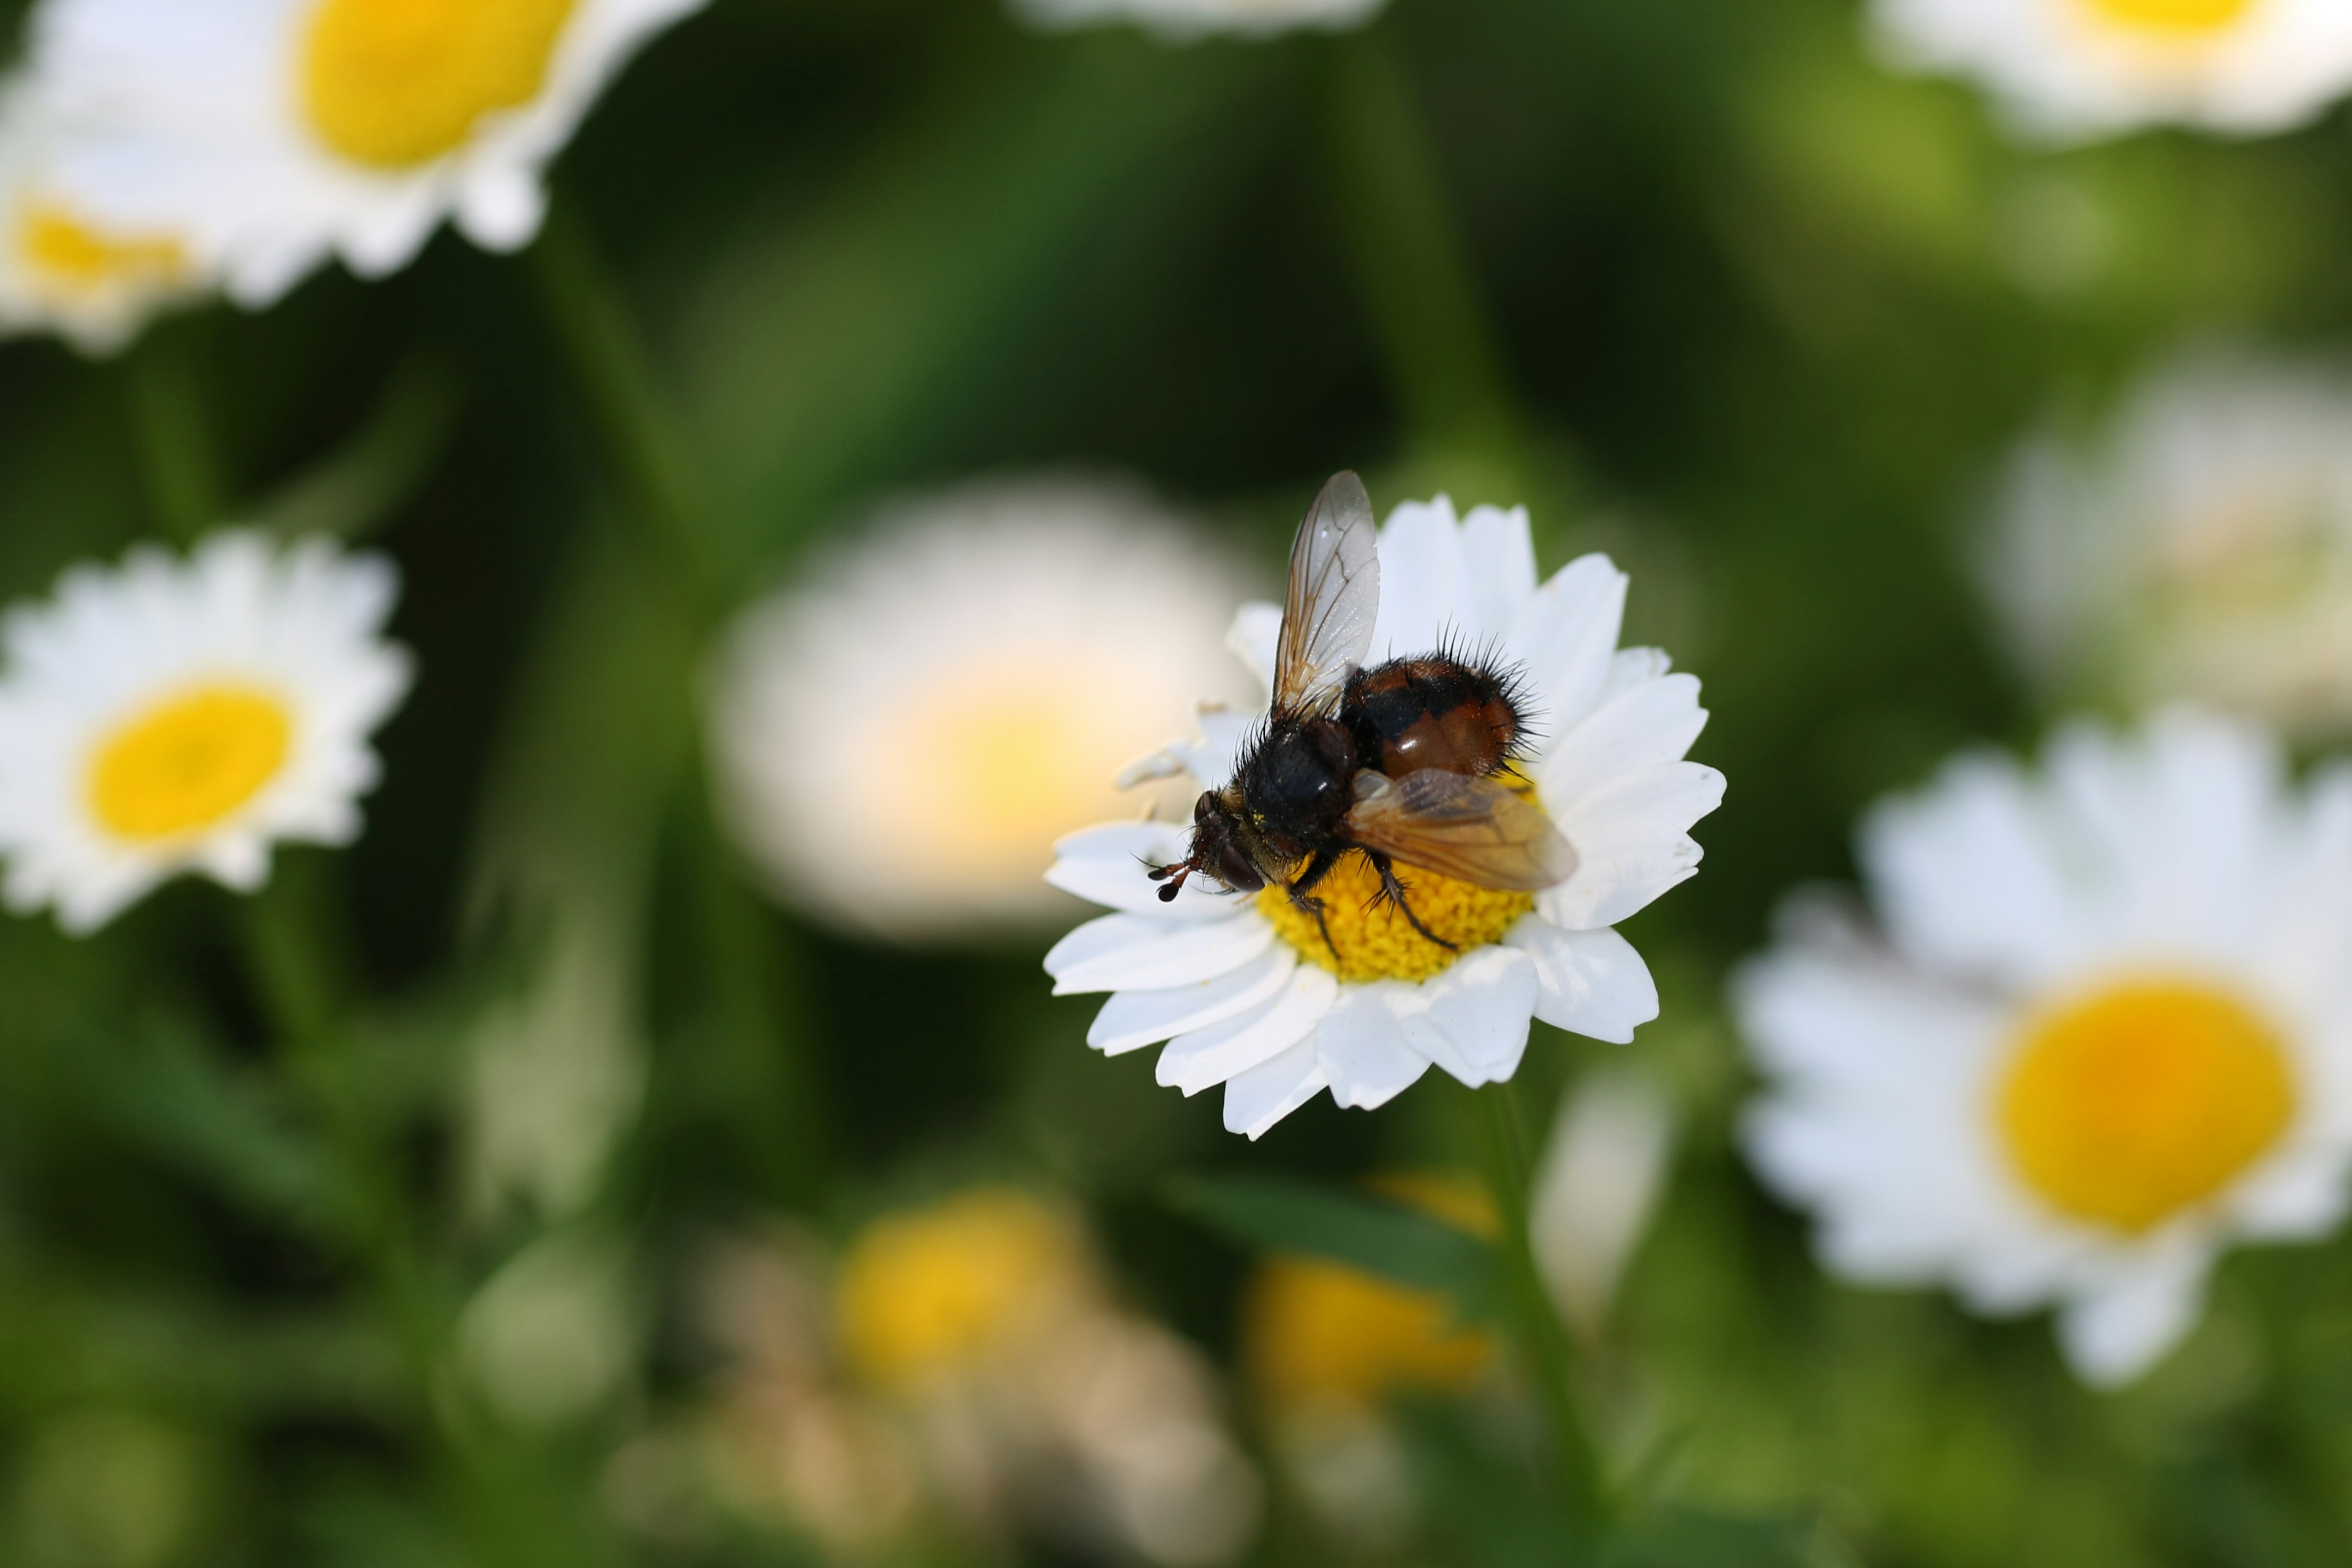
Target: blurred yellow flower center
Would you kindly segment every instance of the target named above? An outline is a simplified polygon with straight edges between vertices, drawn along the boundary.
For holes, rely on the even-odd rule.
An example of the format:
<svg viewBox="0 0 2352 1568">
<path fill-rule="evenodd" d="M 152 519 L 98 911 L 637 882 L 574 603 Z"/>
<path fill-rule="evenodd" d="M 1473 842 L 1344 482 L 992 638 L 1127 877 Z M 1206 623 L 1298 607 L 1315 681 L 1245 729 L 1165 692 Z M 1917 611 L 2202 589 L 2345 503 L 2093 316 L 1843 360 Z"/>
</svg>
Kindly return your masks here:
<svg viewBox="0 0 2352 1568">
<path fill-rule="evenodd" d="M 293 726 L 288 708 L 276 695 L 252 688 L 223 684 L 200 687 L 164 700 L 133 716 L 98 745 L 86 781 L 89 809 L 101 826 L 120 838 L 145 844 L 172 839 L 212 827 L 248 803 L 281 770 L 290 750 Z"/>
<path fill-rule="evenodd" d="M 843 1348 L 857 1370 L 879 1387 L 907 1392 L 966 1369 L 1071 1297 L 1082 1274 L 1078 1244 L 1062 1215 L 1019 1193 L 985 1191 L 959 1196 L 923 1211 L 888 1216 L 871 1225 L 851 1246 L 839 1277 L 835 1305 Z"/>
<path fill-rule="evenodd" d="M 2107 25 L 2152 33 L 2198 37 L 2223 32 L 2241 23 L 2261 0 L 2084 0 L 2095 17 Z"/>
<path fill-rule="evenodd" d="M 26 206 L 18 216 L 18 247 L 22 259 L 35 272 L 76 292 L 89 292 L 113 285 L 164 285 L 182 278 L 187 270 L 187 257 L 182 246 L 170 238 L 153 236 L 110 236 L 93 228 L 60 205 L 37 200 Z"/>
<path fill-rule="evenodd" d="M 550 61 L 577 0 L 323 0 L 312 16 L 301 58 L 301 101 L 312 129 L 334 152 L 356 163 L 386 170 L 410 169 L 463 146 L 483 116 L 525 104 L 540 93 Z"/>
<path fill-rule="evenodd" d="M 2124 1233 L 2141 1234 L 2216 1194 L 2273 1146 L 2293 1118 L 2296 1090 L 2285 1049 L 2273 1028 L 2236 999 L 2220 991 L 2188 984 L 2158 982 L 2118 985 L 2045 1015 L 2022 1037 L 1998 1096 L 1998 1121 L 2019 1173 L 2034 1192 L 2063 1214 Z"/>
<path fill-rule="evenodd" d="M 1497 941 L 1535 905 L 1534 894 L 1487 889 L 1424 870 L 1397 866 L 1397 876 L 1407 887 L 1409 902 L 1424 927 L 1455 946 L 1454 951 L 1422 937 L 1387 900 L 1377 900 L 1381 883 L 1365 855 L 1350 853 L 1312 891 L 1322 902 L 1331 941 L 1327 944 L 1315 915 L 1294 905 L 1283 887 L 1271 885 L 1257 895 L 1257 905 L 1280 935 L 1310 962 L 1337 973 L 1343 982 L 1364 983 L 1391 978 L 1419 982 L 1443 973 L 1465 952 Z"/>
<path fill-rule="evenodd" d="M 896 716 L 889 729 L 902 764 L 879 772 L 872 781 L 874 816 L 890 826 L 890 843 L 877 847 L 931 880 L 995 886 L 1028 883 L 1051 865 L 1054 840 L 1085 825 L 1130 812 L 1134 805 L 1112 786 L 1112 776 L 1137 747 L 1103 715 L 1119 712 L 1121 680 L 1104 672 L 1016 663 L 982 668 L 934 682 Z"/>
</svg>

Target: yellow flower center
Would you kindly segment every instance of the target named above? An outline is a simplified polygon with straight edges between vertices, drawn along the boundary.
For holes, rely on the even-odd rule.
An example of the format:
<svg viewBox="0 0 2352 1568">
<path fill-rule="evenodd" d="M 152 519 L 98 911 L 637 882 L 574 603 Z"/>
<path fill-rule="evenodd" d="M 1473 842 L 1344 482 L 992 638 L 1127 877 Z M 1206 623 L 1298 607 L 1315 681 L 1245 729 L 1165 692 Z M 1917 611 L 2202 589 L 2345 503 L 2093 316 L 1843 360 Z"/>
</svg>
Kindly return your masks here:
<svg viewBox="0 0 2352 1568">
<path fill-rule="evenodd" d="M 2244 20 L 2261 0 L 2084 0 L 2093 16 L 2106 26 L 2177 37 L 2203 37 L 2224 33 Z"/>
<path fill-rule="evenodd" d="M 213 827 L 252 800 L 279 772 L 290 751 L 294 723 L 284 701 L 268 691 L 222 683 L 199 687 L 163 700 L 135 715 L 102 741 L 93 752 L 86 780 L 88 804 L 99 825 L 119 838 L 144 845 L 178 838 Z"/>
<path fill-rule="evenodd" d="M 1084 1272 L 1079 1245 L 1066 1219 L 1043 1204 L 1016 1192 L 982 1190 L 958 1195 L 930 1208 L 879 1219 L 856 1238 L 843 1264 L 836 1292 L 836 1319 L 844 1348 L 857 1371 L 880 1387 L 909 1392 L 969 1367 L 1050 1315 L 1081 1289 Z"/>
<path fill-rule="evenodd" d="M 300 99 L 312 130 L 332 151 L 358 163 L 395 172 L 427 163 L 464 145 L 483 116 L 527 103 L 536 97 L 576 0 L 323 0 L 313 13 L 301 55 Z"/>
<path fill-rule="evenodd" d="M 2129 1235 L 2141 1234 L 2216 1194 L 2273 1145 L 2293 1119 L 2296 1089 L 2284 1046 L 2272 1026 L 2226 993 L 2192 984 L 2149 982 L 2116 985 L 2050 1011 L 2026 1030 L 1998 1093 L 1997 1117 L 2011 1156 L 2026 1184 L 2053 1207 L 2074 1218 Z"/>
<path fill-rule="evenodd" d="M 1350 853 L 1312 891 L 1321 901 L 1330 941 L 1327 943 L 1315 915 L 1294 905 L 1283 886 L 1270 885 L 1257 895 L 1257 905 L 1280 936 L 1309 962 L 1334 972 L 1344 982 L 1365 983 L 1390 978 L 1419 982 L 1444 973 L 1463 952 L 1499 940 L 1536 903 L 1533 893 L 1492 890 L 1401 864 L 1395 868 L 1412 910 L 1427 929 L 1455 946 L 1451 950 L 1419 934 L 1392 904 L 1379 897 L 1381 883 L 1366 857 Z"/>
<path fill-rule="evenodd" d="M 164 237 L 109 235 L 97 230 L 56 203 L 37 200 L 27 204 L 18 214 L 17 244 L 22 260 L 34 273 L 75 293 L 89 293 L 115 285 L 162 287 L 181 280 L 188 270 L 187 256 L 180 243 Z"/>
</svg>

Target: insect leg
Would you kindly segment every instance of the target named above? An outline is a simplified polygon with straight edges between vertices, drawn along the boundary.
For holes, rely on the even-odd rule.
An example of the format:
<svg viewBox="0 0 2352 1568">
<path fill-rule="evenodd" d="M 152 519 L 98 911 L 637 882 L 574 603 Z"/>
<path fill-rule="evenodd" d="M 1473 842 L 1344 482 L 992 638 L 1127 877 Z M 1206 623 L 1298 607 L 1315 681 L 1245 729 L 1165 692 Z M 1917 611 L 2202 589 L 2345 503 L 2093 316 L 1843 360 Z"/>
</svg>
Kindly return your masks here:
<svg viewBox="0 0 2352 1568">
<path fill-rule="evenodd" d="M 1412 909 L 1406 896 L 1408 889 L 1394 875 L 1391 856 L 1366 848 L 1364 852 L 1382 881 L 1380 896 L 1393 903 L 1414 931 L 1429 942 L 1451 951 L 1459 951 L 1458 945 L 1436 935 L 1425 926 Z"/>
<path fill-rule="evenodd" d="M 1337 963 L 1340 956 L 1328 929 L 1323 900 L 1310 896 L 1311 890 L 1336 867 L 1345 851 L 1339 850 L 1325 850 L 1314 856 L 1297 881 L 1289 885 L 1286 889 L 1292 904 L 1313 914 L 1328 948 Z"/>
</svg>

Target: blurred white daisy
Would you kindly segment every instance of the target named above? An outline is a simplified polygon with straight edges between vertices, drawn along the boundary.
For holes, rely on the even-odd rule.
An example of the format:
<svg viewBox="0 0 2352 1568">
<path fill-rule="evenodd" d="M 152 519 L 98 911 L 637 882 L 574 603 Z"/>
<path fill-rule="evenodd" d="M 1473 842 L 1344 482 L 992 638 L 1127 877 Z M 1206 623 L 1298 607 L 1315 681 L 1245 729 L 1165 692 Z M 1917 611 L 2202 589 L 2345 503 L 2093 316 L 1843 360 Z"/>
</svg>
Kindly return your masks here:
<svg viewBox="0 0 2352 1568">
<path fill-rule="evenodd" d="M 1861 844 L 1883 936 L 1819 905 L 1795 910 L 1780 945 L 1746 970 L 1734 992 L 1741 1021 L 1772 1089 L 1746 1125 L 1749 1152 L 1769 1183 L 1817 1214 L 1824 1265 L 1849 1279 L 1882 1284 L 1949 1283 L 1973 1310 L 1998 1314 L 2058 1305 L 2063 1349 L 2085 1380 L 2127 1381 L 2163 1354 L 2195 1323 L 2210 1263 L 2233 1240 L 2316 1237 L 2342 1219 L 2352 1121 L 2352 773 L 2335 771 L 2305 788 L 2290 784 L 2277 746 L 2259 730 L 2176 713 L 2128 740 L 2081 726 L 2055 737 L 2037 774 L 1997 756 L 1963 757 L 1924 792 L 1878 808 Z"/>
<path fill-rule="evenodd" d="M 63 167 L 78 196 L 115 223 L 180 235 L 201 259 L 220 268 L 230 294 L 246 305 L 268 304 L 332 254 L 369 278 L 402 268 L 446 216 L 480 246 L 511 251 L 534 237 L 543 212 L 542 168 L 568 141 L 604 86 L 644 40 L 706 0 L 45 0 L 33 17 L 30 56 L 46 86 L 83 129 Z"/>
<path fill-rule="evenodd" d="M 1341 30 L 1363 24 L 1381 9 L 1387 0 L 1011 0 L 1016 15 L 1042 30 L 1059 30 L 1124 22 L 1132 23 L 1164 39 L 1181 42 L 1218 34 L 1265 37 L 1299 29 Z"/>
<path fill-rule="evenodd" d="M 2330 367 L 2211 353 L 2187 360 L 2152 379 L 2087 449 L 2047 435 L 2029 441 L 2011 462 L 1982 559 L 1984 582 L 2032 670 L 2053 693 L 2150 703 L 2179 699 L 2252 715 L 2307 736 L 2352 728 L 2352 377 Z"/>
<path fill-rule="evenodd" d="M 1622 1069 L 1596 1074 L 1561 1101 L 1531 1189 L 1531 1242 L 1545 1280 L 1565 1319 L 1589 1338 L 1601 1333 L 1622 1272 L 1645 1232 L 1664 1185 L 1675 1142 L 1672 1110 L 1658 1086 L 1643 1074 Z"/>
<path fill-rule="evenodd" d="M 1683 759 L 1706 721 L 1695 677 L 1672 673 L 1663 652 L 1616 647 L 1627 580 L 1604 556 L 1584 556 L 1538 587 L 1526 511 L 1478 508 L 1460 521 L 1444 498 L 1398 507 L 1379 536 L 1381 597 L 1369 659 L 1431 652 L 1445 640 L 1486 648 L 1522 672 L 1535 734 L 1521 765 L 1539 804 L 1580 860 L 1570 879 L 1540 893 L 1499 892 L 1418 869 L 1410 873 L 1414 910 L 1455 952 L 1423 939 L 1372 897 L 1380 886 L 1361 855 L 1349 855 L 1321 886 L 1332 945 L 1276 886 L 1238 901 L 1194 882 L 1164 904 L 1145 867 L 1183 859 L 1191 827 L 1163 821 L 1100 826 L 1064 840 L 1050 880 L 1117 912 L 1077 928 L 1047 955 L 1057 994 L 1111 992 L 1087 1038 L 1109 1055 L 1162 1043 L 1158 1079 L 1190 1094 L 1223 1083 L 1225 1126 L 1255 1138 L 1326 1089 L 1340 1106 L 1377 1108 L 1437 1065 L 1472 1087 L 1512 1076 L 1536 1018 L 1594 1038 L 1622 1042 L 1658 1012 L 1657 992 L 1639 954 L 1611 928 L 1696 872 L 1701 852 L 1687 830 L 1722 800 L 1723 776 Z M 1172 745 L 1129 777 L 1183 771 L 1201 788 L 1224 785 L 1265 700 L 1281 612 L 1255 604 L 1239 613 L 1230 640 L 1259 679 L 1257 707 L 1202 713 L 1202 739 Z"/>
<path fill-rule="evenodd" d="M 9 905 L 24 911 L 52 904 L 67 931 L 89 932 L 170 876 L 197 870 L 238 891 L 265 881 L 273 841 L 350 842 L 362 827 L 357 798 L 375 784 L 379 768 L 369 737 L 405 695 L 410 659 L 381 635 L 397 594 L 394 572 L 380 556 L 349 556 L 324 540 L 282 545 L 256 533 L 216 533 L 184 560 L 142 546 L 114 569 L 84 565 L 64 574 L 51 600 L 13 608 L 0 623 L 0 847 Z"/>
<path fill-rule="evenodd" d="M 68 133 L 58 115 L 33 84 L 20 79 L 0 89 L 0 329 L 12 332 L 57 331 L 87 353 L 107 353 L 122 347 L 156 311 L 202 293 L 207 279 L 188 248 L 167 229 L 112 229 L 79 208 L 54 176 L 58 153 Z"/>
<path fill-rule="evenodd" d="M 2180 123 L 2243 135 L 2278 132 L 2307 121 L 2352 86 L 2352 10 L 2336 0 L 1875 0 L 1874 18 L 1887 56 L 1905 67 L 1974 77 L 1996 93 L 2022 132 L 2042 138 L 2076 141 L 2159 123 Z"/>
<path fill-rule="evenodd" d="M 836 924 L 898 940 L 993 934 L 1055 922 L 1073 906 L 1041 881 L 1061 835 L 1137 804 L 1113 786 L 1119 767 L 1166 734 L 1205 692 L 1246 690 L 1222 649 L 1222 613 L 1242 580 L 1176 516 L 1131 486 L 1050 478 L 982 482 L 885 510 L 782 593 L 744 613 L 722 647 L 709 687 L 709 736 L 725 816 L 782 895 Z"/>
</svg>

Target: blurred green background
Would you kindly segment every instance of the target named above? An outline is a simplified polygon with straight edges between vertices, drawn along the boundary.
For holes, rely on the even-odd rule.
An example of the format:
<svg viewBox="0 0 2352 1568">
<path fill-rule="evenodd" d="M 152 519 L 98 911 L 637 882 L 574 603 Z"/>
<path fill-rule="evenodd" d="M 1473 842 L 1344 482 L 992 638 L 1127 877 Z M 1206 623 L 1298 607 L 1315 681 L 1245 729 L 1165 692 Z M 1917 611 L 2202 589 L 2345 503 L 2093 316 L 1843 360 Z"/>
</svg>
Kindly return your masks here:
<svg viewBox="0 0 2352 1568">
<path fill-rule="evenodd" d="M 2011 149 L 1969 91 L 1884 74 L 1837 0 L 1400 0 L 1362 33 L 1169 48 L 1125 29 L 1039 37 L 986 0 L 717 0 L 637 60 L 558 165 L 551 230 L 522 258 L 488 257 L 447 235 L 388 282 L 324 273 L 266 315 L 207 309 L 99 363 L 42 341 L 0 350 L 0 593 L 39 595 L 66 563 L 231 517 L 319 523 L 367 536 L 404 569 L 397 633 L 422 662 L 354 850 L 287 852 L 257 900 L 183 881 L 86 942 L 34 918 L 0 922 L 0 1562 L 116 1568 L 194 1564 L 795 1564 L 826 1560 L 817 1534 L 718 1506 L 632 1507 L 627 1454 L 709 1398 L 713 1361 L 690 1327 L 701 1249 L 785 1217 L 837 1245 L 877 1211 L 985 1178 L 1076 1194 L 1128 1300 L 1232 1366 L 1250 1254 L 1168 1201 L 1171 1173 L 1286 1172 L 1328 1180 L 1459 1163 L 1461 1093 L 1433 1081 L 1375 1117 L 1312 1104 L 1253 1147 L 1129 1058 L 1086 1051 L 1087 1004 L 1048 998 L 1036 945 L 908 952 L 813 930 L 761 899 L 712 829 L 694 729 L 693 686 L 709 628 L 877 496 L 1076 460 L 1138 473 L 1271 571 L 1318 482 L 1356 466 L 1382 506 L 1419 494 L 1533 506 L 1544 568 L 1602 547 L 1634 574 L 1628 642 L 1658 642 L 1703 678 L 1714 721 L 1696 753 L 1732 780 L 1699 879 L 1633 922 L 1665 1002 L 1632 1052 L 1669 1082 L 1683 1131 L 1669 1190 L 1583 1375 L 1609 1452 L 1653 1507 L 1785 1523 L 1788 1536 L 1674 1529 L 1626 1562 L 2053 1565 L 2333 1563 L 2352 1551 L 2352 1247 L 2237 1256 L 2190 1347 L 2128 1394 L 2087 1393 L 2059 1365 L 2044 1322 L 1981 1324 L 1938 1298 L 1832 1285 L 1731 1151 L 1744 1075 L 1717 987 L 1790 883 L 1846 876 L 1854 812 L 1972 737 L 2026 742 L 2042 722 L 1969 587 L 1958 525 L 2005 444 L 2036 419 L 2088 420 L 2151 360 L 2213 334 L 2325 348 L 2352 315 L 2352 122 L 2242 145 L 2158 133 L 2067 153 Z M 477 1191 L 462 1110 L 481 1033 L 528 1006 L 566 953 L 581 967 L 570 1026 L 643 1052 L 643 1100 L 568 1202 Z M 1400 1418 L 1417 1502 L 1404 1533 L 1368 1546 L 1318 1519 L 1264 1450 L 1268 1520 L 1244 1562 L 1562 1563 L 1513 1421 L 1422 1394 Z M 595 1398 L 521 1415 L 466 1393 L 463 1321 L 487 1279 L 550 1237 L 576 1241 L 611 1321 L 527 1326 L 530 1343 L 605 1331 L 624 1359 Z M 1048 1531 L 921 1531 L 873 1554 L 937 1563 L 1087 1560 Z M 1627 1052 L 1538 1029 L 1528 1073 L 1540 1096 Z M 333 989 L 292 984 L 271 957 L 299 939 L 329 944 Z M 645 521 L 684 540 L 691 572 L 648 562 Z M 635 355 L 664 405 L 627 414 Z M 1234 1417 L 1246 1445 L 1265 1436 L 1244 1385 Z"/>
</svg>

